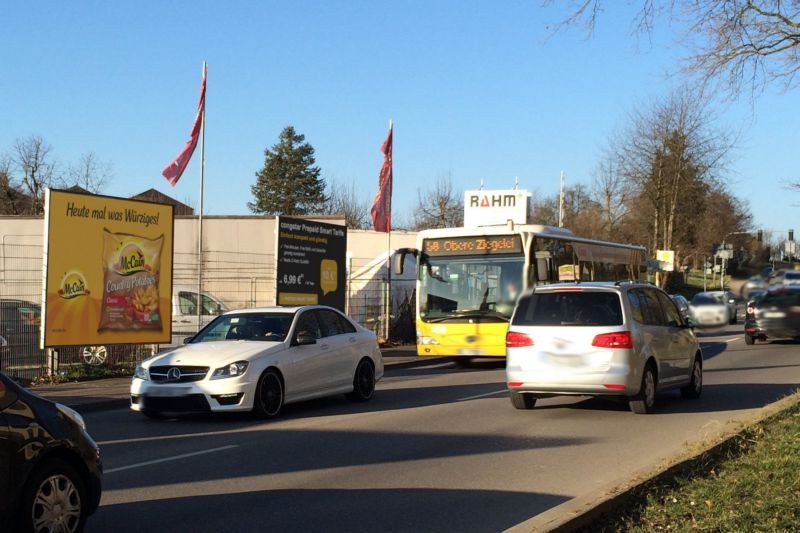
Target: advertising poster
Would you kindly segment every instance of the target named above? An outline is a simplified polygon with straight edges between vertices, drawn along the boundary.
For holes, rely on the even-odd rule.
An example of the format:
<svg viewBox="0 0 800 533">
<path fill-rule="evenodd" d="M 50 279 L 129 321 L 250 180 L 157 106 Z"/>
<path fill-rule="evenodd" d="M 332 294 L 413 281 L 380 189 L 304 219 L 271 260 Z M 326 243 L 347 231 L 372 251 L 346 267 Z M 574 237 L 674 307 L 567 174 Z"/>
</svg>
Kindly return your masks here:
<svg viewBox="0 0 800 533">
<path fill-rule="evenodd" d="M 343 226 L 281 216 L 279 216 L 277 228 L 278 233 L 276 257 L 277 261 L 276 300 L 278 305 L 291 306 L 322 304 L 344 311 L 345 301 L 345 264 L 347 241 L 347 227 Z"/>
<path fill-rule="evenodd" d="M 96 345 L 131 343 L 168 343 L 171 339 L 171 312 L 173 233 L 173 206 L 118 198 L 53 190 L 47 190 L 45 220 L 45 245 L 41 346 Z"/>
</svg>

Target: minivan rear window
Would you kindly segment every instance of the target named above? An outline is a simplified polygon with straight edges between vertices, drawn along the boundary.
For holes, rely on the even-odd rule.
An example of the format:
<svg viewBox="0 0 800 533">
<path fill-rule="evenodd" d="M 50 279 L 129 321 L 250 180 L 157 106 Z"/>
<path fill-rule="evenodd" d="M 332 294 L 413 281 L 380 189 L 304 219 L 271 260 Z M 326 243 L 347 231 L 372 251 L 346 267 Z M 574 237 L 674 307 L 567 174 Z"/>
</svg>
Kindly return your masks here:
<svg viewBox="0 0 800 533">
<path fill-rule="evenodd" d="M 618 294 L 610 292 L 571 292 L 549 292 L 535 293 L 521 298 L 512 322 L 514 325 L 531 326 L 611 326 L 622 325 L 622 311 Z"/>
</svg>

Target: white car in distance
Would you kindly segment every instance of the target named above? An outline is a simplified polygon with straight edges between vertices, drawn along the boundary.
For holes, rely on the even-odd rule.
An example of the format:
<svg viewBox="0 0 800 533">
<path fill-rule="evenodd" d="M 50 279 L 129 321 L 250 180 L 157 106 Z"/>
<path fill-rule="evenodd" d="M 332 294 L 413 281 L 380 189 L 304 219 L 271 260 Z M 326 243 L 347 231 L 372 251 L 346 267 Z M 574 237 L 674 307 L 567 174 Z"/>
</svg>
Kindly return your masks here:
<svg viewBox="0 0 800 533">
<path fill-rule="evenodd" d="M 723 291 L 706 291 L 695 294 L 690 303 L 689 310 L 690 316 L 697 326 L 706 327 L 720 326 L 728 324 L 736 324 L 737 320 L 737 313 L 736 302 L 729 290 Z"/>
<path fill-rule="evenodd" d="M 375 335 L 335 309 L 323 306 L 261 308 L 231 311 L 217 317 L 183 346 L 143 361 L 136 369 L 131 386 L 131 408 L 151 417 L 187 413 L 249 411 L 267 419 L 276 416 L 285 404 L 329 395 L 344 394 L 353 401 L 368 401 L 373 395 L 376 382 L 382 377 L 384 369 L 382 357 Z"/>
</svg>

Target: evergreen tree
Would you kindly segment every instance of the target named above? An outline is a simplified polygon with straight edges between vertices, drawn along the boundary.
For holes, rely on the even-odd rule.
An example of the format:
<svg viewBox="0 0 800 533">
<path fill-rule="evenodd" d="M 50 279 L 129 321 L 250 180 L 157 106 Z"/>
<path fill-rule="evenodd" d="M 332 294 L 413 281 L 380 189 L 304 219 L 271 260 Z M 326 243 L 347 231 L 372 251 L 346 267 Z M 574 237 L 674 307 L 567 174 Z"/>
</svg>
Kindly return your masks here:
<svg viewBox="0 0 800 533">
<path fill-rule="evenodd" d="M 256 173 L 256 183 L 250 188 L 254 197 L 254 202 L 247 202 L 251 212 L 275 215 L 303 215 L 319 212 L 326 200 L 325 193 L 325 181 L 320 177 L 321 169 L 315 165 L 314 148 L 305 141 L 305 135 L 297 134 L 292 126 L 288 126 L 281 132 L 278 143 L 270 149 L 266 149 L 264 167 Z"/>
</svg>

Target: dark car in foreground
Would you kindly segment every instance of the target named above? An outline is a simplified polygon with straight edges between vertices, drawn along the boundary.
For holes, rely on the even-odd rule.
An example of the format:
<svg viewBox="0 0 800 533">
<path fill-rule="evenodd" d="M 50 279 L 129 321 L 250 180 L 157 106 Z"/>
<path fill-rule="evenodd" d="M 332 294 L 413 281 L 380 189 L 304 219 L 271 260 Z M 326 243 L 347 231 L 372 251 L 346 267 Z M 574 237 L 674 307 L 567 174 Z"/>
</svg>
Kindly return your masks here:
<svg viewBox="0 0 800 533">
<path fill-rule="evenodd" d="M 99 448 L 87 432 L 82 417 L 72 409 L 40 397 L 24 389 L 0 372 L 0 531 L 55 531 L 72 532 L 81 531 L 88 517 L 97 509 L 100 500 L 102 467 Z"/>
<path fill-rule="evenodd" d="M 800 340 L 800 285 L 775 286 L 769 290 L 759 299 L 748 302 L 746 312 L 744 334 L 746 344 L 751 345 L 757 340 L 764 341 L 775 338 L 788 338 Z"/>
</svg>

